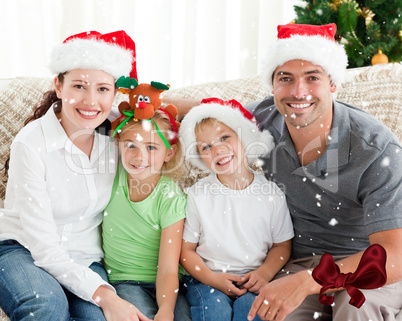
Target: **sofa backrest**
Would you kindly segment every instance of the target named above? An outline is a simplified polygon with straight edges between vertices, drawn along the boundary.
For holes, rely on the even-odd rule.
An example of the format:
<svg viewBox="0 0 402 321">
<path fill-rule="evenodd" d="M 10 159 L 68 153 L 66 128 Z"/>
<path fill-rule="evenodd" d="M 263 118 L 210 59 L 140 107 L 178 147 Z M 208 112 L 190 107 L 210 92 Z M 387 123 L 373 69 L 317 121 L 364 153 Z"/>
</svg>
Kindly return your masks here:
<svg viewBox="0 0 402 321">
<path fill-rule="evenodd" d="M 347 79 L 337 91 L 337 99 L 361 108 L 369 112 L 391 129 L 402 142 L 402 64 L 383 64 L 374 66 L 347 70 Z M 22 127 L 25 120 L 32 112 L 32 108 L 42 97 L 43 93 L 51 89 L 53 81 L 49 78 L 24 78 L 15 78 L 0 94 L 0 168 L 2 168 L 6 159 L 8 158 L 10 145 L 14 137 Z M 218 82 L 211 82 L 167 91 L 162 95 L 179 99 L 200 99 L 210 97 L 218 97 L 225 100 L 234 99 L 245 105 L 251 102 L 263 99 L 268 93 L 259 76 Z M 0 199 L 4 199 L 6 180 L 5 172 L 0 170 Z M 114 103 L 114 108 L 124 98 L 119 94 Z"/>
</svg>

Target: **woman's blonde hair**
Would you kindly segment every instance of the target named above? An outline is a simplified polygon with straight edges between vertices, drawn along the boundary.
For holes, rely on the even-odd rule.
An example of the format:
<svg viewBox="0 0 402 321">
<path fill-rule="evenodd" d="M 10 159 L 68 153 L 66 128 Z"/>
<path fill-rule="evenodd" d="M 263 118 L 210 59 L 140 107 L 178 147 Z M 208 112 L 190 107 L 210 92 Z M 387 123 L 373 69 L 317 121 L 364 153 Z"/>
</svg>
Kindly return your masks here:
<svg viewBox="0 0 402 321">
<path fill-rule="evenodd" d="M 186 167 L 184 165 L 184 159 L 183 154 L 182 145 L 178 136 L 178 133 L 173 131 L 169 116 L 160 110 L 155 110 L 155 114 L 151 119 L 156 122 L 160 131 L 164 136 L 168 142 L 170 146 L 176 145 L 176 151 L 173 157 L 169 161 L 164 163 L 162 167 L 162 174 L 169 177 L 176 182 L 180 180 L 185 174 Z M 119 136 L 121 137 L 126 130 L 141 126 L 144 124 L 142 123 L 150 120 L 136 120 L 130 119 L 121 129 Z M 152 124 L 154 130 L 156 129 L 153 121 Z"/>
</svg>

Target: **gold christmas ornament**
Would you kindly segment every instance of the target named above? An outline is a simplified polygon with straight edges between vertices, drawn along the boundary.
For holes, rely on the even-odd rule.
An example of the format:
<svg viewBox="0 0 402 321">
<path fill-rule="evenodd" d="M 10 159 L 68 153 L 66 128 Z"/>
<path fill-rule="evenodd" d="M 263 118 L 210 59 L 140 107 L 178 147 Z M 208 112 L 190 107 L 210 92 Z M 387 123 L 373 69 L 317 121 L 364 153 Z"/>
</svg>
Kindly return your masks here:
<svg viewBox="0 0 402 321">
<path fill-rule="evenodd" d="M 337 11 L 342 2 L 342 0 L 332 0 L 330 4 L 328 5 L 335 11 Z"/>
<path fill-rule="evenodd" d="M 370 9 L 366 7 L 362 9 L 359 14 L 365 19 L 365 22 L 367 28 L 373 21 L 373 18 L 375 15 L 371 9 L 370 11 Z"/>
<path fill-rule="evenodd" d="M 374 55 L 371 60 L 372 65 L 378 64 L 387 63 L 389 62 L 388 57 L 384 54 L 382 53 L 381 49 L 379 49 L 377 54 Z"/>
</svg>

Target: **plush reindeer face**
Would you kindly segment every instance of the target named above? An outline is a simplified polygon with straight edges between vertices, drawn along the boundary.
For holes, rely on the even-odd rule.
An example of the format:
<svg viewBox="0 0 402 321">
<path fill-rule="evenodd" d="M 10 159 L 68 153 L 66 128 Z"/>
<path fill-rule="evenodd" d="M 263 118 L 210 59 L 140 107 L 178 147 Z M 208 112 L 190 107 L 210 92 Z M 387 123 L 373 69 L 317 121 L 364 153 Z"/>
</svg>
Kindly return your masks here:
<svg viewBox="0 0 402 321">
<path fill-rule="evenodd" d="M 159 108 L 161 104 L 161 100 L 160 95 L 163 91 L 158 89 L 154 87 L 149 84 L 141 84 L 136 87 L 130 91 L 129 96 L 129 104 L 134 111 L 134 117 L 138 119 L 150 119 L 154 115 L 154 111 Z"/>
<path fill-rule="evenodd" d="M 164 91 L 169 89 L 169 86 L 161 83 L 152 81 L 151 84 L 138 84 L 135 78 L 122 77 L 117 81 L 116 86 L 124 88 L 120 90 L 130 95 L 129 96 L 129 102 L 124 102 L 120 103 L 119 108 L 120 113 L 123 113 L 124 110 L 134 110 L 134 117 L 138 119 L 150 119 L 154 115 L 154 111 L 161 106 L 161 101 L 160 94 Z"/>
<path fill-rule="evenodd" d="M 112 139 L 115 137 L 119 140 L 119 130 L 130 118 L 145 120 L 149 120 L 154 116 L 155 112 L 159 108 L 165 112 L 169 116 L 172 126 L 173 131 L 177 133 L 180 123 L 174 120 L 177 116 L 177 109 L 174 105 L 170 104 L 162 108 L 160 108 L 162 101 L 161 102 L 160 94 L 164 91 L 169 89 L 169 86 L 158 82 L 151 82 L 151 84 L 138 84 L 137 79 L 122 76 L 116 83 L 116 86 L 121 88 L 120 90 L 129 95 L 129 102 L 123 100 L 119 105 L 119 110 L 122 116 L 112 121 L 111 128 L 113 132 Z"/>
</svg>

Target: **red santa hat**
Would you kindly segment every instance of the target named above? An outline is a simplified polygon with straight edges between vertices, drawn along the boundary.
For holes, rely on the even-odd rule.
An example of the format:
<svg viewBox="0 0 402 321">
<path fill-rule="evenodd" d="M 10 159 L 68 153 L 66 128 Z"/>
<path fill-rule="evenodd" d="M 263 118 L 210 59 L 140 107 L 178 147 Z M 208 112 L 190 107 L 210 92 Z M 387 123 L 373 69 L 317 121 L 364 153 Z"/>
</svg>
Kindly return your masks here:
<svg viewBox="0 0 402 321">
<path fill-rule="evenodd" d="M 52 73 L 57 74 L 63 73 L 75 69 L 93 69 L 102 70 L 113 76 L 116 80 L 122 76 L 129 76 L 137 79 L 135 42 L 127 35 L 125 31 L 121 30 L 106 34 L 102 34 L 96 31 L 89 31 L 70 36 L 64 42 L 53 49 L 50 59 L 50 63 L 49 67 Z"/>
<path fill-rule="evenodd" d="M 179 135 L 183 142 L 186 159 L 193 165 L 203 170 L 209 170 L 201 159 L 197 149 L 197 142 L 195 132 L 195 127 L 204 119 L 209 118 L 213 118 L 229 127 L 237 134 L 243 146 L 250 165 L 260 156 L 268 154 L 274 147 L 274 140 L 269 131 L 265 130 L 261 132 L 258 127 L 251 113 L 244 109 L 240 103 L 235 100 L 226 101 L 216 98 L 209 98 L 202 100 L 201 105 L 191 108 L 182 121 L 180 127 Z"/>
<path fill-rule="evenodd" d="M 332 23 L 331 24 L 318 26 L 314 25 L 294 24 L 280 25 L 277 27 L 278 33 L 278 40 L 269 47 L 265 63 L 266 68 L 263 75 L 264 81 L 270 90 L 272 90 L 272 77 L 275 70 L 280 66 L 291 60 L 305 60 L 317 65 L 321 66 L 330 77 L 332 83 L 338 86 L 342 83 L 347 65 L 347 55 L 343 46 L 336 42 L 334 38 L 336 31 L 336 24 Z"/>
</svg>

